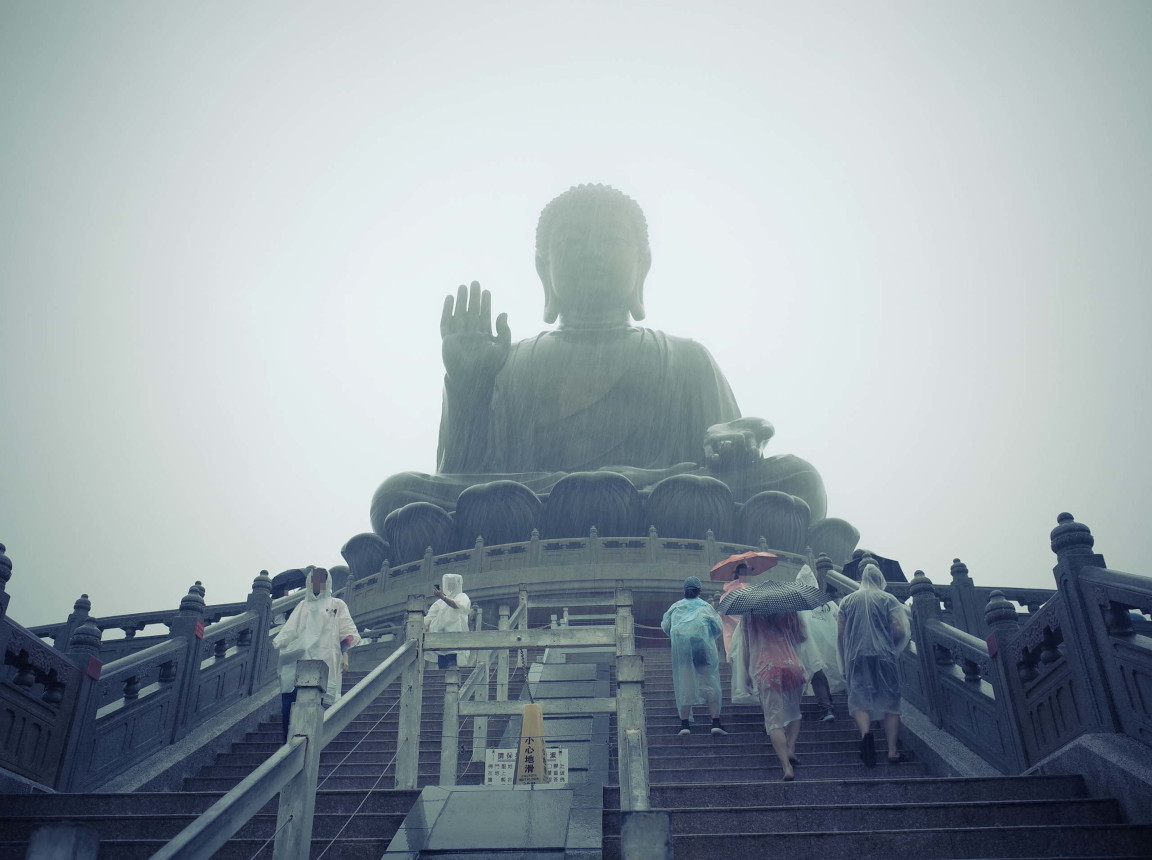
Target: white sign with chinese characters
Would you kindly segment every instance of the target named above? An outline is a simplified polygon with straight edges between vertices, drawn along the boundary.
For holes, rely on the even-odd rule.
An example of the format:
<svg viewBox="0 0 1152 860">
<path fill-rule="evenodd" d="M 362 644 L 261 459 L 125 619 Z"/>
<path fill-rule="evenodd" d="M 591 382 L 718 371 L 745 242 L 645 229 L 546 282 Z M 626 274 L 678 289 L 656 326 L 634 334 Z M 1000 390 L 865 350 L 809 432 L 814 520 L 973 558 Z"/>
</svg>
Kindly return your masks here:
<svg viewBox="0 0 1152 860">
<path fill-rule="evenodd" d="M 518 749 L 487 749 L 486 753 L 485 786 L 511 786 L 515 784 L 518 753 Z M 567 748 L 549 747 L 545 749 L 545 769 L 546 779 L 540 781 L 554 784 L 568 784 L 568 752 Z"/>
</svg>

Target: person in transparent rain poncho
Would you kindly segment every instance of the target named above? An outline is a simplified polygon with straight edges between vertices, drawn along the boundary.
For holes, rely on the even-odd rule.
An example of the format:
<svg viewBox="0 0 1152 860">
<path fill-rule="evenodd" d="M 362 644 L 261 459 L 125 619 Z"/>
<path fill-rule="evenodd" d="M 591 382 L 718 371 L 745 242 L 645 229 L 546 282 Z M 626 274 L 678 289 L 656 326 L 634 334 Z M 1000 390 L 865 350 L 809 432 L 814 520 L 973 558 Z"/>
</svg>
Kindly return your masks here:
<svg viewBox="0 0 1152 860">
<path fill-rule="evenodd" d="M 442 584 L 433 585 L 433 595 L 436 599 L 428 611 L 424 621 L 425 630 L 429 632 L 446 632 L 451 633 L 468 632 L 471 602 L 467 594 L 463 592 L 463 583 L 462 576 L 458 574 L 445 574 L 442 579 Z M 437 667 L 441 669 L 469 665 L 470 651 L 456 651 L 458 652 L 426 653 L 425 658 L 431 662 L 437 662 Z"/>
<path fill-rule="evenodd" d="M 804 666 L 798 652 L 807 636 L 796 611 L 764 616 L 753 614 L 743 616 L 740 626 L 743 636 L 742 646 L 747 667 L 746 674 L 749 695 L 756 695 L 763 711 L 765 727 L 784 772 L 783 779 L 788 782 L 794 779 L 793 766 L 800 763 L 796 755 L 796 745 L 801 723 L 801 694 L 807 683 Z"/>
<path fill-rule="evenodd" d="M 707 705 L 712 719 L 710 732 L 714 735 L 728 734 L 720 722 L 721 690 L 719 671 L 719 657 L 715 639 L 723 632 L 720 617 L 711 605 L 699 597 L 703 583 L 696 577 L 689 577 L 684 582 L 684 598 L 671 605 L 663 616 L 661 628 L 671 639 L 672 668 L 675 697 L 681 721 L 679 735 L 690 735 L 692 705 Z"/>
<path fill-rule="evenodd" d="M 829 722 L 835 719 L 831 694 L 846 689 L 838 651 L 838 606 L 833 600 L 812 610 L 798 612 L 807 637 L 800 649 L 800 656 L 810 681 L 810 687 L 822 711 L 821 721 Z M 808 565 L 804 565 L 796 578 L 796 583 L 819 589 L 816 577 Z"/>
<path fill-rule="evenodd" d="M 308 568 L 304 598 L 295 608 L 273 640 L 273 645 L 278 649 L 282 699 L 282 712 L 286 742 L 291 705 L 295 700 L 295 669 L 297 660 L 323 660 L 328 666 L 327 688 L 322 695 L 322 705 L 329 706 L 341 697 L 342 673 L 349 668 L 348 650 L 362 639 L 344 601 L 333 596 L 329 572 L 323 568 Z"/>
<path fill-rule="evenodd" d="M 747 661 L 744 655 L 744 634 L 740 627 L 744 616 L 721 613 L 726 658 L 731 668 L 731 687 L 730 702 L 734 705 L 760 705 L 754 685 L 749 679 Z M 742 561 L 735 568 L 732 580 L 724 584 L 721 597 L 748 586 L 747 578 L 753 575 L 750 567 Z"/>
<path fill-rule="evenodd" d="M 879 567 L 869 564 L 864 567 L 859 589 L 843 599 L 839 605 L 838 637 L 841 659 L 847 681 L 848 707 L 860 731 L 860 757 L 869 768 L 876 763 L 875 742 L 871 727 L 872 721 L 883 719 L 889 763 L 898 763 L 901 759 L 897 744 L 900 722 L 900 682 L 897 661 L 899 654 L 908 644 L 910 633 L 910 618 L 907 608 L 885 590 L 886 583 Z"/>
</svg>

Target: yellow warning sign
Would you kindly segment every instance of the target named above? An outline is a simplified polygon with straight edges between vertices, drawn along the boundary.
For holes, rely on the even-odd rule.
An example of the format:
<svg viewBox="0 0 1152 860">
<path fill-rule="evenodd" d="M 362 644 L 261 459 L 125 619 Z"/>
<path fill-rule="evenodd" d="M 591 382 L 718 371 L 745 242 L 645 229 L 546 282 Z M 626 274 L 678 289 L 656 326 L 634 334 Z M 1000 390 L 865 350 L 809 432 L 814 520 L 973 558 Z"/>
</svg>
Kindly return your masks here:
<svg viewBox="0 0 1152 860">
<path fill-rule="evenodd" d="M 548 781 L 546 766 L 542 709 L 539 704 L 529 704 L 524 707 L 516 780 L 516 784 L 527 784 L 544 783 Z"/>
</svg>

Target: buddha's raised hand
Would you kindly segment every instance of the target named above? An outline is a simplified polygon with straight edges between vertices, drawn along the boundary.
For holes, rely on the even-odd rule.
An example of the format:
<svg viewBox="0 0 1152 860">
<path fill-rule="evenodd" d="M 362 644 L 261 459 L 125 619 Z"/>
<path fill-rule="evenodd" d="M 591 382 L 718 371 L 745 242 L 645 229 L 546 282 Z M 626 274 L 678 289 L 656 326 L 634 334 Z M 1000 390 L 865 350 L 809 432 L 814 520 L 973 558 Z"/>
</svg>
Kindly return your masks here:
<svg viewBox="0 0 1152 860">
<path fill-rule="evenodd" d="M 713 471 L 723 472 L 742 468 L 763 458 L 763 448 L 774 434 L 774 426 L 762 418 L 744 417 L 722 424 L 713 425 L 707 429 L 704 440 L 705 462 Z"/>
<path fill-rule="evenodd" d="M 511 337 L 506 314 L 500 314 L 496 321 L 496 335 L 492 334 L 490 291 L 480 289 L 479 282 L 473 281 L 469 287 L 460 286 L 454 299 L 451 294 L 445 297 L 440 327 L 442 339 L 442 355 L 448 378 L 463 385 L 484 384 L 492 382 L 506 362 L 510 351 Z"/>
</svg>

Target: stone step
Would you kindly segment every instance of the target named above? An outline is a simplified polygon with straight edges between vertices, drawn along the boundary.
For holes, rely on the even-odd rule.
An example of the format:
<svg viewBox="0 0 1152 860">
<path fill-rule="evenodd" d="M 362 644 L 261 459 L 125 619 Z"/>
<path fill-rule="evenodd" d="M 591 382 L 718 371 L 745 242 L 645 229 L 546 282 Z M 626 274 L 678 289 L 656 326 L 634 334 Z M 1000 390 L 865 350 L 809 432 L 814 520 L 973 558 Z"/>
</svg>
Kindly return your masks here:
<svg viewBox="0 0 1152 860">
<path fill-rule="evenodd" d="M 673 766 L 681 769 L 720 770 L 737 767 L 779 768 L 779 760 L 769 744 L 765 743 L 756 748 L 741 750 L 730 747 L 716 747 L 713 753 L 706 758 L 701 755 L 694 756 L 669 754 L 655 755 L 650 747 L 649 754 L 650 770 L 662 770 Z M 856 751 L 824 751 L 803 748 L 798 744 L 796 756 L 802 763 L 793 767 L 798 770 L 808 766 L 827 766 L 861 762 Z M 900 766 L 913 762 L 912 751 L 905 751 L 904 755 L 909 759 Z"/>
<path fill-rule="evenodd" d="M 200 814 L 223 796 L 223 791 L 210 792 L 152 792 L 101 794 L 94 793 L 82 794 L 8 795 L 3 799 L 4 817 L 44 817 L 52 819 L 70 818 L 75 815 L 106 815 L 112 817 L 143 814 L 163 815 Z M 380 789 L 373 791 L 338 791 L 322 789 L 317 792 L 316 814 L 349 814 L 358 808 L 367 813 L 406 813 L 419 796 L 419 791 L 410 790 Z M 275 812 L 278 800 L 273 799 L 262 811 Z"/>
<path fill-rule="evenodd" d="M 867 803 L 878 804 L 883 803 L 952 802 L 1081 799 L 1089 796 L 1082 776 L 925 777 L 911 778 L 886 772 L 867 779 L 819 780 L 801 780 L 785 783 L 778 780 L 743 782 L 734 779 L 727 785 L 687 782 L 652 785 L 651 802 L 653 807 L 667 808 L 802 805 L 815 804 L 838 805 Z M 609 785 L 604 790 L 605 809 L 619 809 L 619 786 Z"/>
<path fill-rule="evenodd" d="M 99 814 L 81 815 L 73 813 L 66 820 L 81 824 L 97 832 L 102 840 L 171 840 L 196 819 L 196 814 L 141 814 L 112 816 Z M 315 814 L 313 836 L 314 840 L 331 840 L 335 838 L 378 839 L 394 835 L 407 813 L 369 813 L 361 811 L 354 814 Z M 0 822 L 0 841 L 28 840 L 34 827 L 59 818 L 50 816 L 29 816 L 18 818 L 6 818 Z M 256 839 L 264 840 L 273 835 L 276 829 L 276 814 L 259 814 L 241 827 L 234 838 L 239 840 Z"/>
<path fill-rule="evenodd" d="M 1151 826 L 1113 824 L 1098 825 L 987 827 L 777 833 L 685 834 L 674 835 L 675 855 L 703 860 L 720 857 L 730 860 L 770 857 L 779 860 L 792 858 L 851 857 L 860 860 L 888 860 L 897 855 L 924 859 L 993 857 L 1004 858 L 1147 858 L 1152 836 Z M 605 836 L 603 860 L 620 858 L 619 837 Z"/>
<path fill-rule="evenodd" d="M 727 784 L 781 779 L 782 771 L 779 763 L 771 763 L 766 766 L 723 766 L 707 770 L 689 767 L 660 767 L 661 761 L 650 761 L 649 771 L 650 783 L 676 783 L 693 782 L 703 784 Z M 802 765 L 794 768 L 796 780 L 860 779 L 879 778 L 891 778 L 905 774 L 909 777 L 928 776 L 928 771 L 923 763 L 911 762 L 896 765 L 878 763 L 874 768 L 867 768 L 860 760 L 825 764 Z"/>
<path fill-rule="evenodd" d="M 1104 824 L 1118 823 L 1120 819 L 1118 803 L 1110 800 L 1033 800 L 924 803 L 893 805 L 860 804 L 856 805 L 820 805 L 754 806 L 724 809 L 675 808 L 669 810 L 673 833 L 706 834 L 823 831 L 899 830 L 941 829 L 976 826 L 981 827 Z M 618 836 L 620 832 L 620 812 L 606 811 L 603 817 L 604 834 Z"/>
<path fill-rule="evenodd" d="M 390 835 L 386 838 L 346 839 L 342 836 L 334 845 L 328 840 L 313 839 L 308 856 L 313 860 L 318 860 L 322 855 L 325 860 L 378 860 L 386 850 L 391 839 Z M 98 860 L 148 860 L 166 844 L 166 840 L 125 840 L 118 839 L 101 841 Z M 272 845 L 265 839 L 233 839 L 213 855 L 213 860 L 252 860 L 257 857 L 264 858 L 271 857 Z M 26 841 L 0 842 L 0 860 L 25 860 L 27 848 Z"/>
<path fill-rule="evenodd" d="M 368 776 L 342 776 L 338 774 L 330 777 L 324 783 L 324 788 L 333 791 L 360 791 L 391 788 L 394 777 L 394 768 L 389 768 L 382 772 Z M 185 777 L 184 782 L 184 790 L 198 792 L 228 792 L 242 781 L 242 777 L 225 778 Z M 457 779 L 458 784 L 479 784 L 483 776 L 483 767 L 481 763 L 473 763 L 470 768 L 462 768 L 462 772 Z M 439 766 L 431 767 L 421 765 L 418 777 L 418 784 L 421 788 L 426 785 L 439 783 Z"/>
<path fill-rule="evenodd" d="M 731 735 L 715 737 L 707 734 L 695 734 L 685 737 L 677 735 L 665 736 L 649 736 L 649 758 L 675 758 L 711 756 L 719 752 L 726 754 L 742 751 L 750 753 L 771 752 L 770 740 L 762 733 L 750 740 L 746 735 Z M 797 756 L 814 753 L 839 753 L 854 757 L 858 755 L 859 744 L 855 738 L 833 739 L 811 739 L 801 735 L 797 741 Z M 886 748 L 879 754 L 886 755 Z"/>
</svg>

